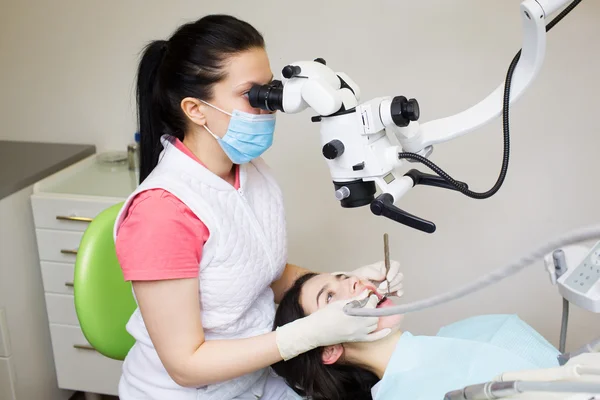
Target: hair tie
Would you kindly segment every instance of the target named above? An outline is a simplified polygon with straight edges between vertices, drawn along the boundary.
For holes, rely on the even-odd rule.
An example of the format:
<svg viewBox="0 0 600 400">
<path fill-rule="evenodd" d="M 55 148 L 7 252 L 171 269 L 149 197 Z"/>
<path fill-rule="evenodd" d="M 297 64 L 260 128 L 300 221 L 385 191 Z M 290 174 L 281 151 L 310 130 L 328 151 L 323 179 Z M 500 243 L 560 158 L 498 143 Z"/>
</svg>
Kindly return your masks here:
<svg viewBox="0 0 600 400">
<path fill-rule="evenodd" d="M 161 40 L 161 48 L 160 48 L 162 52 L 166 52 L 168 49 L 169 45 L 169 41 L 165 40 Z"/>
</svg>

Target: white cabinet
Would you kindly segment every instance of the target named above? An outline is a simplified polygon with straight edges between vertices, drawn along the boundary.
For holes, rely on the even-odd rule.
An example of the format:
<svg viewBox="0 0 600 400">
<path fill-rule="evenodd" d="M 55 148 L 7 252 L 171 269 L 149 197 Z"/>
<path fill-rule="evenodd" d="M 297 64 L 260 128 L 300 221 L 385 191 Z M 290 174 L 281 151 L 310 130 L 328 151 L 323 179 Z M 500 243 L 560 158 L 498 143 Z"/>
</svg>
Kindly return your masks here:
<svg viewBox="0 0 600 400">
<path fill-rule="evenodd" d="M 0 400 L 16 400 L 16 394 L 14 384 L 16 380 L 12 364 L 10 358 L 0 357 Z"/>
<path fill-rule="evenodd" d="M 110 359 L 96 352 L 86 340 L 79 326 L 74 306 L 73 283 L 74 263 L 81 238 L 90 221 L 103 210 L 119 202 L 124 201 L 137 185 L 135 173 L 128 170 L 126 165 L 107 167 L 97 162 L 96 154 L 63 170 L 37 183 L 34 187 L 31 201 L 47 312 L 58 384 L 60 388 L 100 394 L 117 395 L 118 382 L 121 372 L 122 362 Z"/>
<path fill-rule="evenodd" d="M 0 307 L 0 400 L 16 400 L 15 384 L 13 383 L 16 381 L 10 348 L 6 317 L 4 309 Z"/>
<path fill-rule="evenodd" d="M 0 400 L 26 400 L 33 399 L 56 400 L 67 400 L 74 392 L 59 389 L 57 381 L 48 321 L 46 313 L 44 293 L 36 242 L 35 229 L 29 200 L 34 191 L 31 185 L 0 199 Z"/>
</svg>

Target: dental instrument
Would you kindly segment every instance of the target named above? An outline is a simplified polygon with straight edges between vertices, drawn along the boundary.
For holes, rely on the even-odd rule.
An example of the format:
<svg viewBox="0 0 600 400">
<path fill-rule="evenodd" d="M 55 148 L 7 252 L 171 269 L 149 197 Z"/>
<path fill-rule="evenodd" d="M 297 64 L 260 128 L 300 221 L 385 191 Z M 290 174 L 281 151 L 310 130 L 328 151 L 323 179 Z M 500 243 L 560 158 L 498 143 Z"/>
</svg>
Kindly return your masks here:
<svg viewBox="0 0 600 400">
<path fill-rule="evenodd" d="M 387 286 L 387 290 L 385 294 L 384 295 L 384 300 L 389 294 L 390 296 L 390 283 L 388 278 L 387 277 L 390 271 L 390 266 L 389 245 L 389 238 L 387 233 L 385 233 L 384 236 L 384 262 L 386 274 L 386 279 L 385 279 Z"/>
<path fill-rule="evenodd" d="M 578 382 L 544 382 L 512 381 L 510 382 L 490 382 L 468 386 L 463 389 L 450 392 L 445 395 L 444 400 L 484 400 L 499 399 L 517 395 L 524 393 L 540 392 L 547 393 L 600 393 L 600 383 Z"/>
<path fill-rule="evenodd" d="M 360 300 L 354 300 L 347 304 L 351 304 L 354 306 L 352 307 L 363 308 L 368 303 L 371 295 L 370 295 Z"/>
<path fill-rule="evenodd" d="M 507 172 L 509 156 L 509 108 L 527 89 L 540 71 L 546 50 L 546 32 L 550 30 L 582 1 L 575 0 L 545 26 L 546 18 L 568 3 L 568 0 L 524 0 L 520 5 L 523 34 L 523 45 L 510 64 L 504 83 L 480 103 L 458 114 L 419 125 L 420 109 L 417 99 L 400 96 L 384 96 L 360 103 L 360 88 L 346 73 L 333 71 L 322 58 L 289 64 L 282 69 L 282 78 L 265 85 L 254 85 L 249 92 L 249 102 L 253 107 L 271 111 L 278 110 L 289 114 L 298 113 L 310 107 L 319 115 L 312 117 L 312 122 L 319 122 L 322 152 L 330 171 L 337 199 L 344 209 L 369 205 L 372 212 L 424 232 L 432 233 L 437 229 L 434 223 L 409 213 L 393 205 L 416 185 L 426 185 L 454 190 L 474 199 L 487 199 L 500 190 Z M 482 194 L 469 190 L 468 185 L 453 178 L 428 159 L 435 145 L 456 138 L 485 125 L 501 113 L 503 118 L 504 152 L 500 175 L 492 188 Z M 434 176 L 413 169 L 403 173 L 404 161 L 422 163 L 435 172 Z M 375 199 L 377 188 L 381 189 L 381 194 Z"/>
<path fill-rule="evenodd" d="M 576 391 L 571 391 L 563 386 L 562 390 L 552 390 L 560 388 L 551 386 L 544 388 L 540 391 L 536 390 L 524 391 L 518 393 L 514 391 L 516 382 L 518 386 L 525 382 L 531 383 L 536 382 L 554 383 L 559 382 L 578 385 L 585 382 L 589 383 L 600 384 L 600 353 L 591 353 L 586 351 L 579 355 L 575 355 L 565 364 L 555 367 L 531 370 L 517 370 L 507 371 L 487 382 L 478 384 L 470 385 L 459 390 L 453 390 L 446 393 L 445 399 L 489 399 L 504 398 L 530 400 L 537 399 L 544 400 L 548 399 L 567 400 L 566 393 L 580 393 L 580 395 L 568 395 L 569 400 L 589 400 L 598 399 L 600 394 L 599 388 L 586 387 L 578 386 Z M 510 383 L 505 387 L 496 383 Z M 555 393 L 563 393 L 559 398 Z"/>
</svg>

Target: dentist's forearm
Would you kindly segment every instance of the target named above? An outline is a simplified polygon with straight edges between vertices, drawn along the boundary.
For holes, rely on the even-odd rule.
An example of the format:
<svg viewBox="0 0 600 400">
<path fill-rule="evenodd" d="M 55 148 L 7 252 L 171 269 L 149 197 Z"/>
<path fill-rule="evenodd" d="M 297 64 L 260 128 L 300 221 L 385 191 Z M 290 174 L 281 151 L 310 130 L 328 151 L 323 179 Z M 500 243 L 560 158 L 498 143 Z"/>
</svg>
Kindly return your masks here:
<svg viewBox="0 0 600 400">
<path fill-rule="evenodd" d="M 277 332 L 268 332 L 263 335 L 245 339 L 206 341 L 204 333 L 198 286 L 198 278 L 155 281 L 134 281 L 133 286 L 143 319 L 153 344 L 164 367 L 172 379 L 181 386 L 197 387 L 231 379 L 271 365 L 282 359 L 277 342 Z"/>
<path fill-rule="evenodd" d="M 263 335 L 245 339 L 205 341 L 175 373 L 174 379 L 178 384 L 188 387 L 198 387 L 232 379 L 269 366 L 282 360 L 276 341 L 276 332 L 270 332 Z"/>
</svg>

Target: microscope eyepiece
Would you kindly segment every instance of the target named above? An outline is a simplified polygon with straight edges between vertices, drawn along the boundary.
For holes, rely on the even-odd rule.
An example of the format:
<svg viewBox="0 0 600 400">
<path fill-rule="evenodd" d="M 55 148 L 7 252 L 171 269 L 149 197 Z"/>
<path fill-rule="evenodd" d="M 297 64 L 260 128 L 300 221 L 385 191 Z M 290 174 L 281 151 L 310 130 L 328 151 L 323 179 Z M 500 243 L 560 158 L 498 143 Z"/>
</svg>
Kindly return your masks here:
<svg viewBox="0 0 600 400">
<path fill-rule="evenodd" d="M 250 104 L 253 108 L 257 108 L 269 111 L 274 111 L 278 110 L 283 112 L 283 85 L 281 81 L 277 80 L 273 80 L 271 83 L 264 85 L 254 85 L 250 90 L 248 94 Z"/>
</svg>

